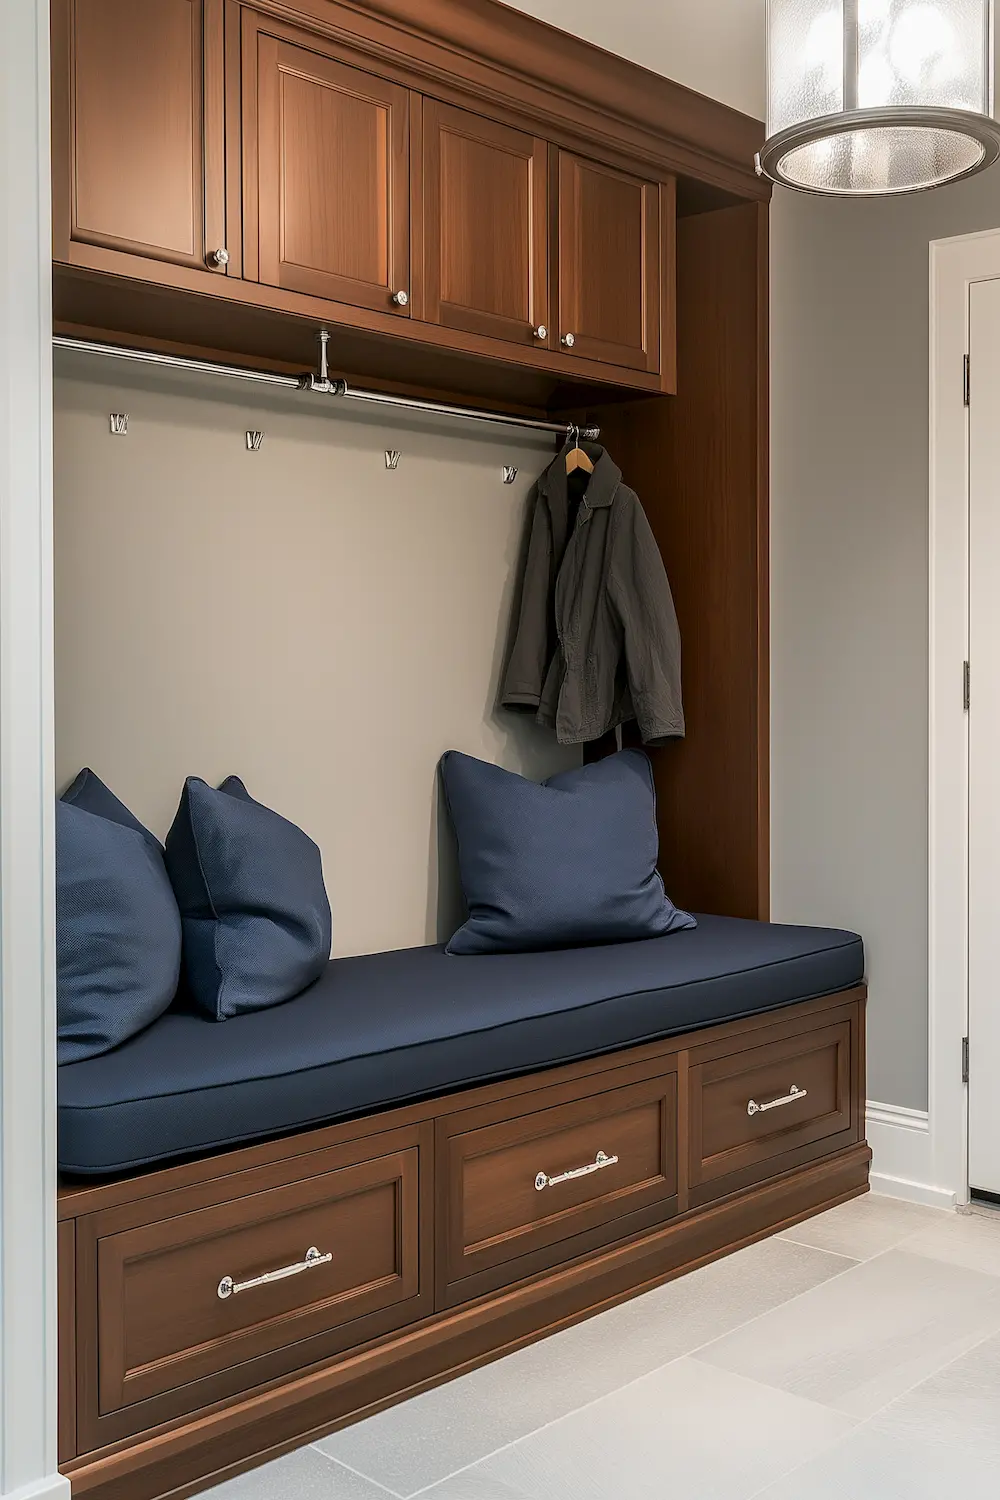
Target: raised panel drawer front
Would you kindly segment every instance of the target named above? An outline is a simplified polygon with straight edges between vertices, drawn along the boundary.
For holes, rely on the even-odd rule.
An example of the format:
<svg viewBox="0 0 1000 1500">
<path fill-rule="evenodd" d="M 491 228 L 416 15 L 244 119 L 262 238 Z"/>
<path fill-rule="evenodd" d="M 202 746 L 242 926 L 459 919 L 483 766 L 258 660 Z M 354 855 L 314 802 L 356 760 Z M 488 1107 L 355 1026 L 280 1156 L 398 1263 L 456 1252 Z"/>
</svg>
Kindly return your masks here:
<svg viewBox="0 0 1000 1500">
<path fill-rule="evenodd" d="M 245 274 L 270 285 L 370 309 L 409 316 L 409 93 L 405 88 L 325 53 L 322 38 L 302 46 L 262 30 L 266 23 L 248 11 L 244 21 L 244 155 L 246 240 Z"/>
<path fill-rule="evenodd" d="M 753 1047 L 748 1036 L 741 1051 L 733 1041 L 720 1056 L 719 1044 L 694 1049 L 690 1056 L 690 1090 L 691 1110 L 689 1171 L 693 1205 L 773 1175 L 846 1144 L 855 1136 L 852 1085 L 853 1018 L 846 1016 L 796 1033 L 781 1035 Z"/>
<path fill-rule="evenodd" d="M 310 1174 L 203 1207 L 204 1189 L 179 1190 L 172 1197 L 170 1217 L 118 1227 L 136 1208 L 113 1210 L 80 1221 L 96 1267 L 97 1310 L 98 1384 L 98 1418 L 173 1394 L 187 1410 L 186 1388 L 201 1387 L 190 1406 L 206 1404 L 213 1379 L 220 1382 L 215 1394 L 227 1394 L 267 1377 L 266 1356 L 340 1329 L 321 1351 L 343 1347 L 394 1327 L 413 1315 L 420 1289 L 418 1133 L 415 1129 L 359 1143 L 355 1152 L 342 1147 L 316 1153 Z M 217 1192 L 232 1191 L 232 1179 L 221 1179 Z M 295 1358 L 280 1361 L 282 1368 L 296 1368 Z"/>
<path fill-rule="evenodd" d="M 677 1089 L 672 1060 L 620 1069 L 620 1086 L 574 1098 L 559 1089 L 511 1100 L 506 1109 L 526 1112 L 497 1120 L 497 1107 L 469 1111 L 442 1122 L 444 1159 L 448 1207 L 444 1254 L 448 1286 L 474 1279 L 469 1292 L 481 1290 L 479 1284 L 500 1285 L 567 1257 L 566 1241 L 582 1235 L 581 1250 L 616 1238 L 616 1221 L 645 1209 L 652 1223 L 670 1216 L 676 1206 Z"/>
<path fill-rule="evenodd" d="M 58 254 L 66 254 L 69 246 L 57 242 L 68 227 L 68 240 L 204 269 L 209 249 L 224 249 L 221 102 L 222 0 L 162 0 L 141 5 L 132 0 L 57 0 L 53 18 L 54 93 L 56 98 L 54 207 Z M 69 222 L 66 226 L 63 193 L 68 195 Z"/>
</svg>

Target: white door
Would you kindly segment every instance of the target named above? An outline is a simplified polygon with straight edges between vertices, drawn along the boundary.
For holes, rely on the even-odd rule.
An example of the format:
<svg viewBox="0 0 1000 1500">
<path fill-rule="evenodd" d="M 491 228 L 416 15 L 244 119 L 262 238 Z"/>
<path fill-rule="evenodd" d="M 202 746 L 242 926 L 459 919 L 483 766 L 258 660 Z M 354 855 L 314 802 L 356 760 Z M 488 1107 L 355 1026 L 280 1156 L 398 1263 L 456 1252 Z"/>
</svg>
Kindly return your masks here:
<svg viewBox="0 0 1000 1500">
<path fill-rule="evenodd" d="M 970 893 L 969 978 L 969 1164 L 971 1191 L 1000 1198 L 1000 279 L 973 283 L 970 290 L 970 547 L 969 876 Z"/>
</svg>

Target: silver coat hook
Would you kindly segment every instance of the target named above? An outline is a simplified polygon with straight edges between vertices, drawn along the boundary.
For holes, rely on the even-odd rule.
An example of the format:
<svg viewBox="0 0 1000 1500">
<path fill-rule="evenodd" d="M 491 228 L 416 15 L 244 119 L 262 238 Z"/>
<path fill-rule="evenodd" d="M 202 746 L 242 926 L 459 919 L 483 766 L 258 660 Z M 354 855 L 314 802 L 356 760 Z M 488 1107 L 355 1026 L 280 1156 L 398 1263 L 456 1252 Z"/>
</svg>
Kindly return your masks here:
<svg viewBox="0 0 1000 1500">
<path fill-rule="evenodd" d="M 256 430 L 246 430 L 246 447 L 248 451 L 255 452 L 260 450 L 264 433 Z"/>
<path fill-rule="evenodd" d="M 513 465 L 503 465 L 503 484 L 510 485 L 515 482 L 518 474 L 518 468 Z"/>
<path fill-rule="evenodd" d="M 123 436 L 128 434 L 129 416 L 127 413 L 110 413 L 109 418 L 110 434 L 117 436 Z"/>
<path fill-rule="evenodd" d="M 400 451 L 394 450 L 385 450 L 385 464 L 387 470 L 394 471 L 397 469 L 401 455 Z"/>
</svg>

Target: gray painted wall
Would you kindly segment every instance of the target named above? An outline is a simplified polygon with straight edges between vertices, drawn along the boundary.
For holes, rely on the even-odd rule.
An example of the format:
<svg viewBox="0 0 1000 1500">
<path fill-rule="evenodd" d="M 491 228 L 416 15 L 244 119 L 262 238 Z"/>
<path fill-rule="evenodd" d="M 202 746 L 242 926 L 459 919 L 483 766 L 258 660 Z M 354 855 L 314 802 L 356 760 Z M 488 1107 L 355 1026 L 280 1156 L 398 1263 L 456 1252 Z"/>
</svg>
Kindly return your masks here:
<svg viewBox="0 0 1000 1500">
<path fill-rule="evenodd" d="M 59 356 L 55 404 L 56 768 L 60 788 L 89 763 L 159 836 L 166 832 L 189 773 L 217 783 L 232 772 L 243 776 L 251 793 L 307 829 L 320 845 L 334 917 L 334 952 L 340 955 L 417 945 L 451 935 L 462 913 L 453 843 L 435 772 L 441 752 L 453 746 L 539 779 L 580 759 L 525 718 L 493 711 L 529 486 L 555 452 L 554 439 L 396 413 L 335 415 L 321 398 L 250 393 L 238 384 L 127 370 L 87 356 Z M 129 413 L 128 436 L 110 437 L 109 412 Z M 259 453 L 245 450 L 247 428 L 265 432 Z M 397 472 L 387 472 L 383 453 L 389 446 L 402 452 Z M 503 484 L 503 464 L 520 468 L 515 485 Z"/>
<path fill-rule="evenodd" d="M 776 191 L 772 212 L 772 877 L 774 913 L 783 919 L 842 923 L 864 933 L 870 961 L 869 1098 L 923 1110 L 927 1105 L 928 380 L 928 242 L 1000 224 L 1000 169 L 977 180 L 898 201 L 836 203 Z"/>
</svg>

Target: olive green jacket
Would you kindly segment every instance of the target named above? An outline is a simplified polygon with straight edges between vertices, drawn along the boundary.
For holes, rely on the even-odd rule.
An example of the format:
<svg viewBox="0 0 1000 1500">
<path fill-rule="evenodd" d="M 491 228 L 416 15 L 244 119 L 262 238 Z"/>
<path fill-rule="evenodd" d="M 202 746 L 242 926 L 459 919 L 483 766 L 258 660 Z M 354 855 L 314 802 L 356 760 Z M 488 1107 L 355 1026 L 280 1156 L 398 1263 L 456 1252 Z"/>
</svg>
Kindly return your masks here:
<svg viewBox="0 0 1000 1500">
<path fill-rule="evenodd" d="M 581 471 L 567 477 L 564 451 L 538 480 L 531 504 L 530 530 L 499 701 L 504 709 L 533 713 L 538 723 L 554 729 L 559 742 L 569 744 L 595 740 L 624 722 L 636 719 L 643 742 L 652 746 L 684 734 L 679 630 L 670 588 L 657 544 L 636 494 L 623 484 L 620 470 L 601 446 L 584 443 L 595 469 L 578 500 Z"/>
</svg>

